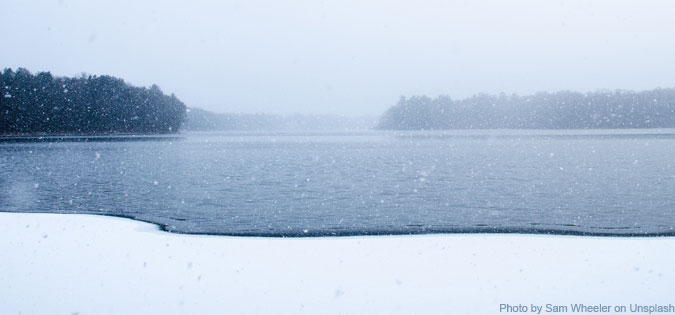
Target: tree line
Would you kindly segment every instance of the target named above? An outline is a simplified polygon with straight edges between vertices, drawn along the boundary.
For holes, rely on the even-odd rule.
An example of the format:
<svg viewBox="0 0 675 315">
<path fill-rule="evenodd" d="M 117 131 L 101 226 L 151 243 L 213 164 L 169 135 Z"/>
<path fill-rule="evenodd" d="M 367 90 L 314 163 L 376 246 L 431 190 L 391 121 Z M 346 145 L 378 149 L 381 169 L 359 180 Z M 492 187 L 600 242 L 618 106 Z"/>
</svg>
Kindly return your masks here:
<svg viewBox="0 0 675 315">
<path fill-rule="evenodd" d="M 637 92 L 620 90 L 583 93 L 566 91 L 552 93 L 540 92 L 533 95 L 524 96 L 500 94 L 496 95 L 481 94 L 462 100 L 453 100 L 447 96 L 432 98 L 425 96 L 401 97 L 398 103 L 386 111 L 381 117 L 378 125 L 378 129 L 407 130 L 457 129 L 572 129 L 645 128 L 675 128 L 675 89 L 669 88 Z"/>
<path fill-rule="evenodd" d="M 40 72 L 34 75 L 24 68 L 19 68 L 15 71 L 7 68 L 0 75 L 0 134 L 48 134 L 52 133 L 67 134 L 130 133 L 170 133 L 177 132 L 181 126 L 185 116 L 186 106 L 173 95 L 167 97 L 156 84 L 149 88 L 132 86 L 121 79 L 105 75 L 101 76 L 83 75 L 77 78 L 55 77 L 50 72 Z"/>
</svg>

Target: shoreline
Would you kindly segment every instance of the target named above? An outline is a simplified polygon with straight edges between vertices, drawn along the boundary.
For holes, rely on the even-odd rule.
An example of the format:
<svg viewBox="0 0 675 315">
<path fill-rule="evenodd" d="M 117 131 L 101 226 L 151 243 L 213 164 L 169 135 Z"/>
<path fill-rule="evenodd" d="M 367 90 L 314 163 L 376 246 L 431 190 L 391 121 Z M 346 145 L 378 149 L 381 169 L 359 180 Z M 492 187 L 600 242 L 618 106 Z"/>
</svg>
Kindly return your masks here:
<svg viewBox="0 0 675 315">
<path fill-rule="evenodd" d="M 149 141 L 174 140 L 183 138 L 184 134 L 177 133 L 155 134 L 133 134 L 119 133 L 117 134 L 58 134 L 36 135 L 0 135 L 0 143 L 52 143 L 75 142 L 98 142 Z"/>
<path fill-rule="evenodd" d="M 75 212 L 65 213 L 43 212 L 16 212 L 0 210 L 0 213 L 72 215 L 97 216 L 126 219 L 155 226 L 159 231 L 177 235 L 202 236 L 231 237 L 274 238 L 302 238 L 345 237 L 392 236 L 459 235 L 527 235 L 560 236 L 590 237 L 609 238 L 662 238 L 675 237 L 675 230 L 660 232 L 647 232 L 643 233 L 631 232 L 626 233 L 610 232 L 591 232 L 579 230 L 570 230 L 549 228 L 505 227 L 490 227 L 486 226 L 460 227 L 449 229 L 420 227 L 422 229 L 415 230 L 411 229 L 405 232 L 386 230 L 360 231 L 344 231 L 334 232 L 305 230 L 285 233 L 269 232 L 252 233 L 214 232 L 188 232 L 173 228 L 170 224 L 156 222 L 149 219 L 137 218 L 131 215 L 99 213 L 85 213 Z M 623 230 L 623 228 L 601 228 L 601 230 Z"/>
<path fill-rule="evenodd" d="M 0 213 L 0 248 L 4 257 L 0 265 L 0 304 L 7 313 L 38 314 L 46 313 L 87 314 L 151 313 L 174 314 L 206 312 L 248 314 L 271 313 L 286 314 L 347 313 L 406 314 L 417 312 L 428 314 L 497 314 L 501 304 L 555 303 L 616 304 L 640 303 L 645 305 L 671 303 L 675 273 L 671 265 L 675 238 L 622 238 L 503 234 L 466 234 L 300 238 L 241 237 L 173 234 L 160 231 L 156 225 L 127 219 L 94 215 L 68 214 Z"/>
<path fill-rule="evenodd" d="M 141 132 L 117 132 L 113 131 L 107 132 L 42 132 L 20 133 L 0 133 L 0 137 L 52 137 L 57 136 L 66 137 L 71 136 L 75 137 L 80 136 L 143 136 L 162 135 L 179 134 L 183 130 L 176 130 L 178 131 L 164 132 L 151 132 L 147 133 Z"/>
</svg>

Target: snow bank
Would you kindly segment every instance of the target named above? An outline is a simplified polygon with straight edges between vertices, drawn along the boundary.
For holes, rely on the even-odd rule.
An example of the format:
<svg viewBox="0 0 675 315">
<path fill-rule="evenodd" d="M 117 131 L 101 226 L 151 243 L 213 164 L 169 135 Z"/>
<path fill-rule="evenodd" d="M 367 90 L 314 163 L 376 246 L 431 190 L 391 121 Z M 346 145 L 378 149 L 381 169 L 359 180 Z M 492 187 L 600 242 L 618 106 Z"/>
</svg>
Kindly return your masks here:
<svg viewBox="0 0 675 315">
<path fill-rule="evenodd" d="M 216 314 L 497 314 L 501 303 L 515 305 L 580 303 L 614 305 L 675 303 L 672 292 L 675 275 L 674 260 L 675 238 L 610 238 L 520 235 L 442 235 L 286 239 L 177 235 L 158 231 L 154 225 L 118 218 L 81 215 L 27 214 L 0 213 L 0 314 Z"/>
</svg>

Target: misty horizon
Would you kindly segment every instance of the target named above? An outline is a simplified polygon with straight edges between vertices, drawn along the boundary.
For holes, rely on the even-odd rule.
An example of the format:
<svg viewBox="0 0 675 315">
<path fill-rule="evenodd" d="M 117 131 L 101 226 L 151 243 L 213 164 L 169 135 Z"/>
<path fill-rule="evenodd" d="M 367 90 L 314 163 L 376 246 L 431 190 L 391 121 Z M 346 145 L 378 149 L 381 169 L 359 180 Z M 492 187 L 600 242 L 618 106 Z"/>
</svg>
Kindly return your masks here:
<svg viewBox="0 0 675 315">
<path fill-rule="evenodd" d="M 412 4 L 401 2 L 339 2 L 198 1 L 189 3 L 169 2 L 132 2 L 101 3 L 77 0 L 27 1 L 0 3 L 0 33 L 11 48 L 0 50 L 1 67 L 25 67 L 32 72 L 48 71 L 57 76 L 75 76 L 83 72 L 119 77 L 136 86 L 158 85 L 168 94 L 174 93 L 189 105 L 216 112 L 369 116 L 379 115 L 403 96 L 426 95 L 432 97 L 447 95 L 459 100 L 480 93 L 525 95 L 543 91 L 551 92 L 567 90 L 585 93 L 603 89 L 642 90 L 675 86 L 675 65 L 670 61 L 675 52 L 675 44 L 667 40 L 675 22 L 670 16 L 675 4 L 663 1 L 640 2 L 639 6 L 629 1 L 565 1 L 553 3 L 527 0 L 505 3 L 497 1 L 425 1 Z"/>
</svg>

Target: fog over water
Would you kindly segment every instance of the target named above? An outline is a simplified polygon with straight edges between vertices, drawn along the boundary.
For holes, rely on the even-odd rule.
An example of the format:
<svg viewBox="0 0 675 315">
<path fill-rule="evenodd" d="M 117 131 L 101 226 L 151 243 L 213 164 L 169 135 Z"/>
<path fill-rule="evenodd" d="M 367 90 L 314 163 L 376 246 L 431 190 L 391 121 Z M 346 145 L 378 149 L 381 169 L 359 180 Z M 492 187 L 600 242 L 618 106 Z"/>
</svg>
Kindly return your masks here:
<svg viewBox="0 0 675 315">
<path fill-rule="evenodd" d="M 135 85 L 149 86 L 155 82 L 167 93 L 173 93 L 188 105 L 219 112 L 302 114 L 379 115 L 398 100 L 399 96 L 447 94 L 454 98 L 464 98 L 480 92 L 529 94 L 538 91 L 616 89 L 640 90 L 675 86 L 675 43 L 670 39 L 675 28 L 674 3 L 669 1 L 419 1 L 96 1 L 75 0 L 22 1 L 0 1 L 0 35 L 3 39 L 0 59 L 2 67 L 25 67 L 32 71 L 51 71 L 54 75 L 71 76 L 85 72 L 120 77 Z"/>
</svg>

